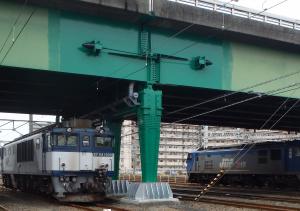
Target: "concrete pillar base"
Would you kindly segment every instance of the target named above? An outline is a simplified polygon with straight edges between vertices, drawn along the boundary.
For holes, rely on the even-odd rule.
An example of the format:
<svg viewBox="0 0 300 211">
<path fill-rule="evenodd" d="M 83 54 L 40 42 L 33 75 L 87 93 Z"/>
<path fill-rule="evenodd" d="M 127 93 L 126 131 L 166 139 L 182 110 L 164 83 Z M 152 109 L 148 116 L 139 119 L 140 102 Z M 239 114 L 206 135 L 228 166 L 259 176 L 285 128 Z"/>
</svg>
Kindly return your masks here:
<svg viewBox="0 0 300 211">
<path fill-rule="evenodd" d="M 163 182 L 147 182 L 143 183 L 133 182 L 135 183 L 130 183 L 128 187 L 128 198 L 126 199 L 122 199 L 123 202 L 134 203 L 148 203 L 167 202 L 178 202 L 178 199 L 174 198 L 173 199 L 173 194 L 171 189 L 169 183 Z"/>
<path fill-rule="evenodd" d="M 106 196 L 109 197 L 122 197 L 127 196 L 128 192 L 128 190 L 129 182 L 126 180 L 112 180 L 110 186 L 106 192 Z"/>
</svg>

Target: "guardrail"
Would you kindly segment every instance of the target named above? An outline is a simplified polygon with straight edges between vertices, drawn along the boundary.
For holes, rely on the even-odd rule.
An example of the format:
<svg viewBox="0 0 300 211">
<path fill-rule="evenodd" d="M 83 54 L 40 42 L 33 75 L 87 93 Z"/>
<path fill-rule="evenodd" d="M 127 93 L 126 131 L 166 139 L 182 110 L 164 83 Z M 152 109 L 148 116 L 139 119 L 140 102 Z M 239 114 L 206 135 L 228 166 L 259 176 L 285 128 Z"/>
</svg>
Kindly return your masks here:
<svg viewBox="0 0 300 211">
<path fill-rule="evenodd" d="M 238 6 L 231 4 L 206 0 L 168 0 L 170 1 L 197 7 L 222 13 L 240 17 L 242 18 L 246 18 L 266 23 L 280 26 L 296 30 L 300 30 L 300 22 L 291 20 L 291 19 L 281 17 L 274 15 L 267 14 L 262 11 L 257 11 Z"/>
<path fill-rule="evenodd" d="M 162 175 L 158 175 L 157 177 L 157 181 L 160 182 L 164 182 L 180 184 L 184 184 L 188 183 L 188 177 L 186 176 L 176 176 Z M 129 174 L 120 174 L 119 179 L 122 180 L 126 180 L 134 182 L 140 182 L 141 180 L 141 175 Z"/>
</svg>

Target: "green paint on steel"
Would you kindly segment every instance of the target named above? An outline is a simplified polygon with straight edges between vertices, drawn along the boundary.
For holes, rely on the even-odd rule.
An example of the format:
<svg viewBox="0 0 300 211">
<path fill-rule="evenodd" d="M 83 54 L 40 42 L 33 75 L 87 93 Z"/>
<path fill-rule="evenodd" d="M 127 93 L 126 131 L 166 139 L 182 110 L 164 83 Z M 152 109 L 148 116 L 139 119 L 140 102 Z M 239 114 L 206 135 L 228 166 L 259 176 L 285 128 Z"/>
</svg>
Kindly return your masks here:
<svg viewBox="0 0 300 211">
<path fill-rule="evenodd" d="M 152 34 L 152 51 L 155 52 L 176 56 L 189 59 L 186 61 L 176 61 L 168 59 L 162 59 L 160 67 L 160 83 L 165 84 L 175 84 L 189 86 L 199 86 L 201 83 L 201 87 L 223 89 L 223 83 L 229 83 L 223 81 L 223 72 L 226 61 L 226 54 L 229 53 L 228 46 L 223 44 L 225 41 L 219 40 L 215 38 L 189 35 L 184 33 L 172 38 L 170 38 L 174 32 L 158 29 L 153 29 Z M 202 70 L 195 71 L 191 66 L 191 59 L 198 56 L 204 56 L 213 62 L 213 65 L 207 67 Z M 231 72 L 226 69 L 226 73 Z"/>
<path fill-rule="evenodd" d="M 60 11 L 56 10 L 49 10 L 48 14 L 49 24 L 48 34 L 49 52 L 49 69 L 53 70 L 60 71 L 60 41 L 59 37 L 60 33 Z"/>
<path fill-rule="evenodd" d="M 151 66 L 149 59 L 139 59 L 112 55 L 111 52 L 125 51 L 137 55 L 141 52 L 141 45 L 140 26 L 135 23 L 127 23 L 120 21 L 114 21 L 102 18 L 62 11 L 48 10 L 39 7 L 6 59 L 4 65 L 70 73 L 129 79 L 147 82 L 150 77 L 155 78 L 152 73 L 156 73 L 155 83 L 200 87 L 235 91 L 250 85 L 291 72 L 299 70 L 300 54 L 287 51 L 256 46 L 252 44 L 243 44 L 206 36 L 195 36 L 184 32 L 175 37 L 171 37 L 176 31 L 154 28 L 148 26 L 147 30 L 151 31 L 151 38 L 146 42 L 151 43 L 151 55 L 158 53 L 186 58 L 186 61 L 163 58 Z M 2 44 L 20 9 L 20 4 L 0 1 L 0 44 Z M 104 48 L 99 56 L 92 56 L 82 51 L 81 44 L 92 40 L 100 41 Z M 190 63 L 191 59 L 198 56 L 204 56 L 214 64 L 202 70 L 194 70 Z M 262 87 L 258 87 L 252 91 L 264 92 L 274 88 L 278 88 L 296 81 L 298 77 L 293 77 Z M 15 29 L 16 34 L 30 13 L 32 7 L 26 7 L 23 17 Z M 290 91 L 282 96 L 300 96 L 297 90 L 293 95 Z M 8 49 L 9 45 L 6 45 L 0 56 Z"/>
<path fill-rule="evenodd" d="M 146 70 L 131 74 L 141 68 L 145 67 L 146 61 L 138 60 L 134 58 L 122 57 L 108 54 L 110 52 L 117 52 L 119 51 L 107 50 L 103 50 L 99 56 L 91 56 L 85 53 L 80 50 L 82 44 L 93 40 L 100 41 L 104 47 L 129 52 L 138 53 L 138 39 L 139 33 L 138 26 L 131 24 L 120 23 L 109 20 L 92 17 L 77 15 L 70 13 L 62 13 L 60 19 L 60 58 L 61 70 L 81 74 L 95 75 L 119 78 L 125 78 L 129 75 L 128 79 L 146 80 Z"/>
<path fill-rule="evenodd" d="M 274 78 L 278 77 L 278 76 L 300 71 L 300 58 L 299 54 L 295 53 L 290 53 L 285 51 L 281 51 L 275 50 L 271 48 L 265 48 L 253 45 L 252 46 L 240 43 L 232 43 L 232 81 L 230 89 L 233 90 L 238 90 L 245 87 Z M 252 91 L 261 92 L 266 92 L 296 83 L 300 83 L 300 73 L 290 77 L 260 86 L 253 89 Z M 280 96 L 295 97 L 300 98 L 300 90 L 296 90 L 280 94 Z"/>
<path fill-rule="evenodd" d="M 222 68 L 222 89 L 226 90 L 230 90 L 231 89 L 232 77 L 232 53 L 231 44 L 228 42 L 224 41 L 223 44 L 223 56 L 224 60 Z"/>
<path fill-rule="evenodd" d="M 157 176 L 158 155 L 160 136 L 160 127 L 162 108 L 162 91 L 153 90 L 151 86 L 148 86 L 140 92 L 140 102 L 141 104 L 138 109 L 138 121 L 139 131 L 140 151 L 141 155 L 142 175 L 142 182 L 156 182 Z"/>
<path fill-rule="evenodd" d="M 34 8 L 27 5 L 22 11 L 22 15 L 14 28 L 13 32 L 9 36 L 8 41 L 4 47 L 2 52 L 0 55 L 0 60 L 1 62 L 7 52 L 8 53 L 2 65 L 21 67 L 37 69 L 49 69 L 48 64 L 48 26 L 47 11 L 46 9 L 38 8 L 20 35 L 18 39 L 16 38 L 26 21 L 30 15 Z M 21 11 L 22 6 L 21 8 L 20 4 L 10 2 L 2 1 L 0 3 L 0 49 L 12 27 L 18 15 Z M 12 45 L 14 40 L 16 41 L 10 51 L 8 51 Z"/>
<path fill-rule="evenodd" d="M 120 156 L 121 138 L 121 133 L 122 121 L 116 121 L 114 122 L 109 122 L 109 126 L 113 133 L 115 138 L 114 143 L 114 174 L 113 179 L 117 180 L 119 177 L 119 166 Z"/>
</svg>

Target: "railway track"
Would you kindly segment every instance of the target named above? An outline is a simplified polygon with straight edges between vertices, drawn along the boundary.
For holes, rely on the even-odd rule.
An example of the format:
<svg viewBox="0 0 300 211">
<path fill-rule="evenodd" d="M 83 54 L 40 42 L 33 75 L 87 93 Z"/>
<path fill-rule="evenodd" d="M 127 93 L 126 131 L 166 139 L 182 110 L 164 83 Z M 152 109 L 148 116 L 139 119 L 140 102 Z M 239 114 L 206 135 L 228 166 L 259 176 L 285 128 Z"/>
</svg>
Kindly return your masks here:
<svg viewBox="0 0 300 211">
<path fill-rule="evenodd" d="M 211 196 L 231 197 L 241 198 L 253 200 L 263 200 L 285 202 L 291 203 L 300 204 L 300 198 L 294 198 L 286 196 L 272 195 L 266 195 L 271 193 L 270 192 L 266 193 L 260 192 L 251 193 L 251 189 L 249 193 L 241 192 L 237 192 L 237 191 L 233 189 L 225 191 L 224 190 L 220 190 L 214 189 L 216 190 L 210 190 L 210 191 L 206 193 L 206 195 Z M 187 193 L 195 195 L 199 194 L 199 189 L 185 188 L 172 188 L 173 192 L 176 193 Z"/>
<path fill-rule="evenodd" d="M 244 192 L 251 193 L 255 193 L 259 194 L 263 193 L 263 194 L 282 195 L 282 193 L 289 196 L 298 195 L 299 195 L 300 191 L 300 189 L 276 189 L 276 190 L 268 188 L 253 188 L 249 187 L 247 188 L 243 187 L 239 187 L 231 186 L 233 187 L 225 186 L 215 186 L 210 189 L 210 191 L 220 191 L 237 192 L 246 193 Z M 170 185 L 172 189 L 182 188 L 186 188 L 193 189 L 200 192 L 205 186 L 206 185 L 201 185 L 193 183 L 183 184 L 174 184 L 176 183 Z"/>
<path fill-rule="evenodd" d="M 113 211 L 128 211 L 130 210 L 118 207 L 112 205 L 102 204 L 96 203 L 98 204 L 94 204 L 93 207 L 100 208 L 109 209 Z M 64 206 L 67 206 L 83 210 L 90 211 L 97 211 L 91 207 L 89 207 L 77 204 L 67 204 Z"/>
<path fill-rule="evenodd" d="M 269 201 L 284 202 L 296 204 L 300 204 L 300 198 L 293 198 L 285 196 L 276 196 L 253 193 L 237 192 L 232 189 L 227 191 L 213 190 L 209 191 L 205 196 L 201 197 L 198 201 L 205 203 L 213 204 L 217 204 L 235 207 L 242 208 L 247 208 L 267 210 L 274 211 L 284 211 L 288 210 L 292 211 L 296 210 L 300 211 L 300 208 L 291 207 L 274 205 L 269 204 L 265 204 L 254 202 L 250 202 L 242 201 L 235 199 L 231 198 L 238 198 L 250 200 L 264 200 Z M 199 192 L 199 188 L 189 186 L 183 187 L 175 187 L 171 186 L 174 196 L 182 200 L 186 200 L 193 201 Z M 226 198 L 231 197 L 230 201 L 229 199 L 223 199 Z M 218 197 L 224 198 L 222 199 Z"/>
<path fill-rule="evenodd" d="M 3 211 L 9 211 L 9 209 L 2 205 L 0 205 L 0 210 Z"/>
<path fill-rule="evenodd" d="M 240 208 L 246 208 L 263 210 L 274 211 L 299 211 L 300 209 L 300 208 L 291 207 L 274 205 L 264 204 L 248 202 L 246 202 L 235 200 L 228 200 L 216 198 L 211 198 L 203 197 L 198 200 L 198 202 L 200 202 L 212 204 L 216 204 L 223 205 Z M 194 201 L 195 195 L 184 194 L 180 194 L 181 199 L 187 200 Z M 173 195 L 178 197 L 180 195 L 176 194 Z"/>
</svg>

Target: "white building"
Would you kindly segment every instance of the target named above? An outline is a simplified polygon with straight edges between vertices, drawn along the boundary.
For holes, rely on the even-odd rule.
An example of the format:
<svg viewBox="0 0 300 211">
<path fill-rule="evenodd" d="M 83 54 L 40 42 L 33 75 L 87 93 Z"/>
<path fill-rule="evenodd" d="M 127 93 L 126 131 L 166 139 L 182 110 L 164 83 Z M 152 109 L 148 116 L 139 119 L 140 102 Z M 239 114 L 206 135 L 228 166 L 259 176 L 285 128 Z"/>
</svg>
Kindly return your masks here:
<svg viewBox="0 0 300 211">
<path fill-rule="evenodd" d="M 283 131 L 273 130 L 259 130 L 239 128 L 231 128 L 211 126 L 203 126 L 203 147 L 206 148 L 212 146 L 221 146 L 238 144 L 247 143 L 261 142 L 268 141 L 279 141 L 286 140 L 286 141 L 290 140 L 299 139 L 300 137 L 300 133 L 294 132 Z"/>
<path fill-rule="evenodd" d="M 192 151 L 200 147 L 201 143 L 201 132 L 202 126 L 192 125 L 174 124 L 170 124 L 162 123 L 161 132 L 159 151 L 158 168 L 158 173 L 181 173 L 185 172 L 185 164 L 187 153 Z M 123 125 L 122 132 L 121 148 L 120 159 L 120 169 L 122 173 L 140 173 L 141 171 L 140 152 L 137 127 L 135 122 L 131 121 L 125 121 Z"/>
</svg>

